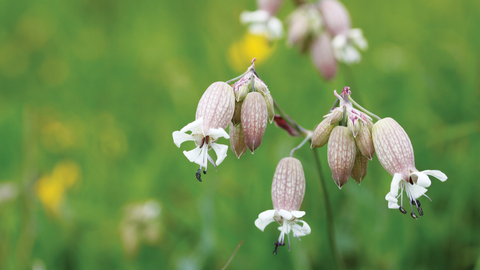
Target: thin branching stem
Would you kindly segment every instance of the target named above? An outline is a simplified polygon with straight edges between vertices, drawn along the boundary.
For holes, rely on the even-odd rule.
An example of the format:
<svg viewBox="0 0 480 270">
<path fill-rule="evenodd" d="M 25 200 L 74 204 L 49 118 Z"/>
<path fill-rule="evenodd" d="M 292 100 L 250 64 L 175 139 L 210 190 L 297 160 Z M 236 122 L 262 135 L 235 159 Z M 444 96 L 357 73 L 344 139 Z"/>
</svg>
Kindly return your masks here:
<svg viewBox="0 0 480 270">
<path fill-rule="evenodd" d="M 382 119 L 378 116 L 370 112 L 361 106 L 356 102 L 349 96 L 348 98 L 349 100 L 350 101 L 358 108 L 362 111 L 369 115 L 374 117 L 378 119 L 379 120 L 380 120 Z"/>
<path fill-rule="evenodd" d="M 306 142 L 310 140 L 313 135 L 313 132 L 308 132 L 308 134 L 302 142 L 296 147 L 292 149 L 290 153 L 290 157 L 293 157 L 294 152 L 302 147 Z"/>
<path fill-rule="evenodd" d="M 225 270 L 230 263 L 233 259 L 238 250 L 243 243 L 243 239 L 238 245 L 236 249 L 234 251 L 230 258 L 226 264 L 222 269 L 223 270 Z"/>
<path fill-rule="evenodd" d="M 336 269 L 343 269 L 339 255 L 337 249 L 335 239 L 335 233 L 333 217 L 332 209 L 326 187 L 325 178 L 322 169 L 320 159 L 317 152 L 316 148 L 312 149 L 314 160 L 315 166 L 317 170 L 320 182 L 322 187 L 325 206 L 326 210 L 327 226 L 328 233 L 327 233 L 329 241 L 330 248 L 335 262 Z"/>
<path fill-rule="evenodd" d="M 305 129 L 299 125 L 289 116 L 283 111 L 275 100 L 273 100 L 275 109 L 276 109 L 280 116 L 291 126 L 297 131 L 300 133 L 304 134 L 306 137 L 308 134 L 308 130 Z"/>
</svg>

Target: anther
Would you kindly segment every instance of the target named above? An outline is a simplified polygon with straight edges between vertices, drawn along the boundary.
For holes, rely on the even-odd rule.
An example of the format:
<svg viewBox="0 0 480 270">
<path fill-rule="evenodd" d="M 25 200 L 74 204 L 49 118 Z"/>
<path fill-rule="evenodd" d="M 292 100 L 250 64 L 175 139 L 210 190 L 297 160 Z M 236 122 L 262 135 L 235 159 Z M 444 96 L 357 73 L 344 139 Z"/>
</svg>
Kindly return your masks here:
<svg viewBox="0 0 480 270">
<path fill-rule="evenodd" d="M 400 205 L 399 209 L 402 214 L 406 214 L 408 212 L 401 206 Z"/>
<path fill-rule="evenodd" d="M 201 182 L 202 182 L 201 175 L 201 169 L 198 169 L 195 175 L 196 175 L 197 180 Z M 204 172 L 205 174 L 205 171 Z"/>
<path fill-rule="evenodd" d="M 414 212 L 411 213 L 412 218 L 417 219 L 418 219 L 418 218 Z"/>
<path fill-rule="evenodd" d="M 274 255 L 277 255 L 277 251 L 279 246 L 283 246 L 286 244 L 282 243 L 281 243 L 277 241 L 277 242 L 274 243 L 275 247 L 274 251 L 273 252 Z"/>
<path fill-rule="evenodd" d="M 418 200 L 412 201 L 413 204 L 414 202 L 417 207 L 417 210 L 420 216 L 423 216 L 423 209 L 419 206 L 421 206 L 420 202 Z"/>
</svg>

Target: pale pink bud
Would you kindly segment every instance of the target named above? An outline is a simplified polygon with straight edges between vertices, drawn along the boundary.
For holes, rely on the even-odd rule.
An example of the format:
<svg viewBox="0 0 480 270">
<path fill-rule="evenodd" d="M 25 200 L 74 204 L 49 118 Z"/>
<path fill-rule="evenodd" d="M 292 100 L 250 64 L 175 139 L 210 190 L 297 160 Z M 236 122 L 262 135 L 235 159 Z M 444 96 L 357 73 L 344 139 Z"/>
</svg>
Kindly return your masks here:
<svg viewBox="0 0 480 270">
<path fill-rule="evenodd" d="M 250 92 L 246 97 L 243 102 L 241 113 L 241 123 L 244 131 L 245 139 L 245 143 L 252 153 L 260 146 L 266 127 L 268 115 L 267 106 L 263 97 L 260 93 L 256 92 Z"/>
<path fill-rule="evenodd" d="M 344 5 L 340 2 L 335 0 L 322 0 L 319 7 L 324 19 L 323 22 L 327 29 L 333 37 L 339 34 L 345 34 L 351 27 L 350 21 L 350 17 L 348 12 Z"/>
<path fill-rule="evenodd" d="M 373 143 L 378 159 L 385 170 L 393 176 L 396 173 L 400 173 L 402 178 L 406 181 L 411 182 L 410 177 L 410 171 L 418 171 L 415 169 L 414 152 L 410 139 L 404 129 L 392 118 L 385 118 L 378 121 L 374 124 L 372 131 Z"/>
<path fill-rule="evenodd" d="M 331 39 L 328 33 L 323 33 L 314 39 L 310 49 L 311 51 L 311 57 L 314 64 L 317 69 L 321 74 L 325 78 L 329 80 L 336 76 L 337 70 L 337 61 L 334 54 L 333 49 L 331 42 Z"/>
<path fill-rule="evenodd" d="M 247 150 L 248 149 L 245 143 L 245 139 L 243 129 L 241 125 L 235 125 L 232 123 L 229 128 L 229 132 L 231 148 L 234 153 L 236 154 L 237 158 L 240 158 Z"/>
<path fill-rule="evenodd" d="M 328 142 L 330 135 L 332 131 L 337 125 L 335 124 L 329 124 L 330 120 L 327 116 L 320 124 L 315 127 L 311 141 L 311 148 L 319 148 L 323 146 Z"/>
<path fill-rule="evenodd" d="M 355 139 L 356 144 L 361 154 L 370 160 L 372 160 L 373 156 L 375 150 L 374 149 L 372 137 L 369 129 L 367 125 L 369 125 L 362 122 L 363 123 L 360 123 L 361 127 L 359 132 Z"/>
<path fill-rule="evenodd" d="M 343 126 L 338 126 L 333 129 L 328 142 L 328 163 L 331 169 L 332 173 L 332 177 L 335 182 L 340 188 L 347 182 L 349 178 L 354 165 L 356 152 L 356 147 L 355 142 L 353 137 L 348 130 L 348 128 Z"/>
<path fill-rule="evenodd" d="M 306 4 L 299 7 L 293 11 L 291 15 L 289 15 L 288 22 L 289 29 L 288 33 L 287 44 L 291 46 L 296 46 L 301 52 L 305 52 L 309 48 L 311 41 L 313 37 L 320 33 L 322 24 L 321 21 L 321 17 L 320 13 L 318 9 L 315 5 Z"/>
<path fill-rule="evenodd" d="M 258 9 L 267 11 L 270 15 L 271 16 L 275 16 L 275 15 L 277 12 L 283 1 L 284 0 L 257 0 L 257 3 Z"/>
<path fill-rule="evenodd" d="M 268 120 L 271 124 L 272 123 L 275 115 L 274 108 L 274 102 L 272 97 L 268 88 L 264 82 L 258 78 L 255 78 L 255 90 L 262 94 L 264 98 L 267 107 L 268 115 Z"/>
<path fill-rule="evenodd" d="M 297 211 L 299 210 L 303 200 L 305 192 L 305 177 L 302 165 L 298 159 L 291 157 L 286 157 L 281 160 L 277 166 L 273 179 L 272 188 L 272 200 L 274 209 L 278 211 L 282 209 L 288 211 Z"/>
<path fill-rule="evenodd" d="M 357 148 L 354 165 L 351 173 L 351 177 L 359 184 L 361 184 L 361 182 L 365 177 L 367 173 L 367 170 L 368 160 L 365 156 L 361 154 L 361 153 Z"/>
<path fill-rule="evenodd" d="M 196 120 L 202 118 L 203 118 L 203 128 L 204 132 L 209 132 L 207 130 L 219 128 L 226 129 L 233 116 L 235 105 L 235 101 L 233 89 L 232 87 L 224 82 L 215 82 L 209 86 L 202 96 L 198 104 L 196 114 Z"/>
</svg>

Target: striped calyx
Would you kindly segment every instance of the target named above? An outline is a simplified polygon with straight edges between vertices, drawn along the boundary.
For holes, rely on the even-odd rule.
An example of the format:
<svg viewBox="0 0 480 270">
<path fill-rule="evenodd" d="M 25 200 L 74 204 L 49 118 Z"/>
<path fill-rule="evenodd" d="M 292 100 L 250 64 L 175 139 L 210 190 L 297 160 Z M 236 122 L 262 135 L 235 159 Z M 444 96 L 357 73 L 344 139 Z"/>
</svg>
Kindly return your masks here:
<svg viewBox="0 0 480 270">
<path fill-rule="evenodd" d="M 372 128 L 372 134 L 374 147 L 379 161 L 386 171 L 390 173 L 393 177 L 395 173 L 401 173 L 401 178 L 410 183 L 410 171 L 418 171 L 415 169 L 414 152 L 410 139 L 404 129 L 392 118 L 384 118 L 384 119 L 377 121 Z"/>
<path fill-rule="evenodd" d="M 281 160 L 277 166 L 273 179 L 272 188 L 272 201 L 275 210 L 279 211 L 282 209 L 288 211 L 297 211 L 299 210 L 303 200 L 305 192 L 305 177 L 302 165 L 298 159 L 291 157 L 286 157 Z"/>
<path fill-rule="evenodd" d="M 356 152 L 356 148 L 355 141 L 353 137 L 350 133 L 347 127 L 342 126 L 338 126 L 333 129 L 328 142 L 328 164 L 331 169 L 332 173 L 332 177 L 336 184 L 341 188 L 348 180 L 353 169 L 355 160 Z"/>
<path fill-rule="evenodd" d="M 241 110 L 241 124 L 243 128 L 245 139 L 245 143 L 252 153 L 261 145 L 262 139 L 266 128 L 268 115 L 267 106 L 263 97 L 259 92 L 250 92 L 246 97 L 243 102 Z"/>
<path fill-rule="evenodd" d="M 215 82 L 209 86 L 202 96 L 198 104 L 196 114 L 196 120 L 203 118 L 203 132 L 205 133 L 212 129 L 220 128 L 225 129 L 232 119 L 235 107 L 235 99 L 233 89 L 232 87 L 224 82 Z"/>
<path fill-rule="evenodd" d="M 315 127 L 311 141 L 311 148 L 318 148 L 323 146 L 328 142 L 330 135 L 332 131 L 337 125 L 336 123 L 334 124 L 330 124 L 330 120 L 331 121 L 329 117 L 326 117 L 320 124 Z"/>
<path fill-rule="evenodd" d="M 355 138 L 355 141 L 358 148 L 362 155 L 369 159 L 367 160 L 372 160 L 375 151 L 374 148 L 371 133 L 367 125 L 362 122 L 358 124 L 361 126 L 359 132 Z"/>
<path fill-rule="evenodd" d="M 247 150 L 248 149 L 245 143 L 244 133 L 241 124 L 237 125 L 230 124 L 229 131 L 231 150 L 236 154 L 237 158 L 240 158 Z"/>
</svg>

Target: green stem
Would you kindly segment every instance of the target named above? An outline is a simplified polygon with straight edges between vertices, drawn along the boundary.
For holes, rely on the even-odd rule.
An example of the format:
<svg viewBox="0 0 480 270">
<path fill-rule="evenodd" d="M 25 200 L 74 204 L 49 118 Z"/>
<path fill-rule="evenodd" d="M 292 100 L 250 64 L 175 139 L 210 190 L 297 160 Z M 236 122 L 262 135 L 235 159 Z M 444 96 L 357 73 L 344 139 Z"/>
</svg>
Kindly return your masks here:
<svg viewBox="0 0 480 270">
<path fill-rule="evenodd" d="M 328 195 L 324 176 L 323 175 L 321 164 L 316 148 L 312 149 L 314 158 L 315 166 L 317 170 L 322 188 L 323 189 L 326 212 L 328 236 L 330 248 L 335 262 L 336 269 L 343 269 L 343 265 L 339 262 L 341 262 L 337 249 L 335 239 L 335 233 L 334 226 L 332 209 Z"/>
<path fill-rule="evenodd" d="M 379 120 L 381 120 L 381 118 L 374 114 L 370 112 L 361 106 L 356 102 L 349 96 L 348 98 L 354 105 L 367 114 L 376 118 Z"/>
<path fill-rule="evenodd" d="M 240 79 L 249 72 L 252 70 L 249 68 L 248 68 L 246 72 L 241 75 L 225 82 L 228 84 L 232 84 L 231 83 Z"/>
<path fill-rule="evenodd" d="M 277 111 L 287 123 L 298 131 L 306 136 L 308 135 L 308 130 L 305 129 L 299 125 L 289 116 L 284 112 L 283 111 L 275 100 L 273 100 L 274 104 L 274 106 Z"/>
<path fill-rule="evenodd" d="M 310 140 L 313 135 L 313 132 L 310 131 L 303 141 L 296 147 L 292 149 L 290 153 L 290 157 L 293 157 L 294 152 L 303 146 L 306 142 Z"/>
</svg>

